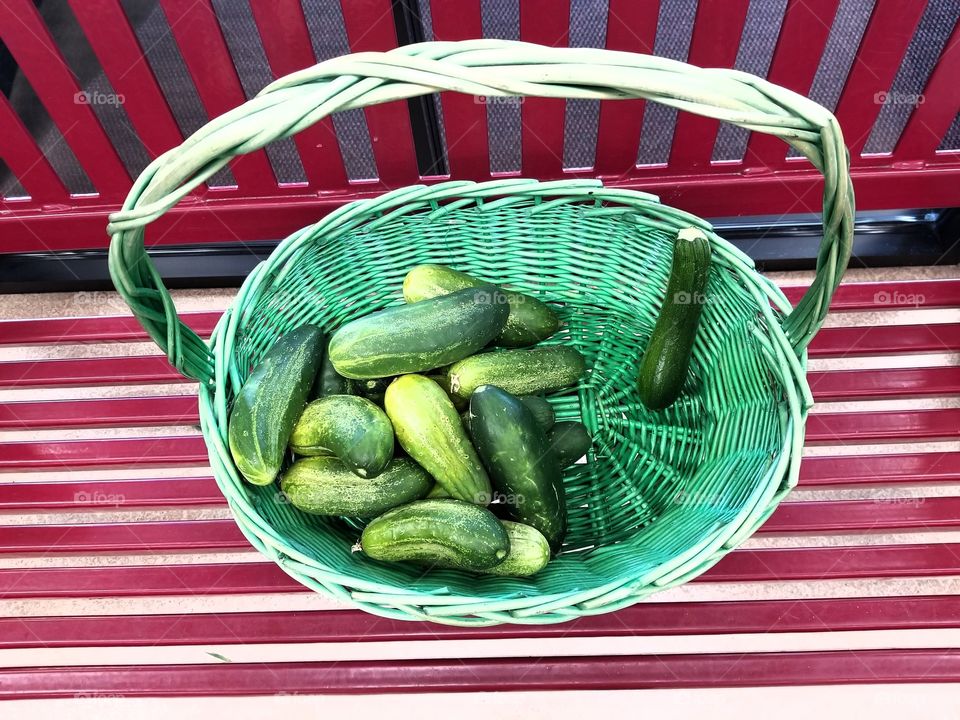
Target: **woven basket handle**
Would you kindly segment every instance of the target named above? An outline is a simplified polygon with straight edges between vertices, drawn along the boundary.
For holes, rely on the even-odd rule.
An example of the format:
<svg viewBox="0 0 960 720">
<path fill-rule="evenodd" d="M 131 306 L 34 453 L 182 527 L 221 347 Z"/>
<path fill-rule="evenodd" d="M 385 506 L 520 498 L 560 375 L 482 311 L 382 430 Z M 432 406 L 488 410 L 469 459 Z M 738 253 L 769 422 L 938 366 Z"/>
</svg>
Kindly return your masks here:
<svg viewBox="0 0 960 720">
<path fill-rule="evenodd" d="M 796 352 L 802 352 L 821 325 L 851 253 L 854 205 L 847 153 L 838 124 L 831 112 L 804 97 L 741 71 L 699 68 L 667 59 L 630 53 L 582 48 L 556 48 L 499 40 L 473 40 L 454 43 L 438 42 L 409 45 L 384 53 L 360 53 L 336 58 L 276 80 L 253 99 L 210 122 L 181 144 L 153 161 L 137 179 L 122 208 L 110 217 L 110 269 L 115 285 L 153 340 L 166 352 L 172 364 L 187 376 L 212 385 L 214 362 L 208 346 L 179 319 L 171 299 L 144 247 L 144 228 L 235 157 L 259 149 L 275 139 L 291 136 L 333 112 L 448 90 L 483 96 L 532 96 L 603 99 L 642 98 L 778 136 L 802 153 L 824 175 L 823 234 L 814 282 L 783 325 Z"/>
</svg>

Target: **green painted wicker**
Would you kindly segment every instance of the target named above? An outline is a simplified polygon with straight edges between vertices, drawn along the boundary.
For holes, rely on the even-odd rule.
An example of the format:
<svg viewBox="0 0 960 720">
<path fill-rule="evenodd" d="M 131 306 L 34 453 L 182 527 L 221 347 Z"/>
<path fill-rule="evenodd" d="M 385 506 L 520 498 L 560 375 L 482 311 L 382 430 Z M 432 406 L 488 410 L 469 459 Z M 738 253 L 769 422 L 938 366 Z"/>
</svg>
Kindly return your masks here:
<svg viewBox="0 0 960 720">
<path fill-rule="evenodd" d="M 555 49 L 512 42 L 480 40 L 457 43 L 429 43 L 338 58 L 280 79 L 244 105 L 216 119 L 147 167 L 110 223 L 110 267 L 115 284 L 149 333 L 184 374 L 200 381 L 201 422 L 213 470 L 240 527 L 251 543 L 304 585 L 379 615 L 465 625 L 556 622 L 620 608 L 700 574 L 753 533 L 797 482 L 806 415 L 813 401 L 805 380 L 806 346 L 819 328 L 850 255 L 853 203 L 846 151 L 834 116 L 809 100 L 742 72 L 699 68 L 655 57 L 593 49 Z M 565 471 L 571 530 L 565 551 L 532 579 L 508 579 L 377 563 L 350 551 L 358 531 L 346 522 L 305 516 L 283 502 L 276 487 L 254 488 L 241 481 L 226 445 L 228 407 L 249 368 L 282 333 L 307 321 L 331 329 L 353 318 L 401 301 L 401 279 L 410 266 L 435 261 L 536 294 L 561 309 L 565 327 L 551 342 L 571 344 L 586 354 L 591 371 L 575 392 L 553 398 L 559 420 L 583 419 L 596 440 L 588 462 Z M 458 182 L 400 188 L 377 198 L 351 203 L 290 236 L 249 276 L 207 345 L 179 321 L 171 300 L 143 247 L 144 227 L 236 156 L 292 134 L 332 112 L 439 91 L 450 90 L 479 95 L 530 95 L 578 98 L 644 98 L 779 136 L 805 155 L 824 175 L 824 237 L 815 282 L 793 311 L 777 288 L 756 272 L 750 260 L 712 231 L 708 223 L 639 192 L 606 188 L 595 180 Z M 684 396 L 671 409 L 650 413 L 638 402 L 634 374 L 658 312 L 677 228 L 694 225 L 705 230 L 715 250 L 708 295 Z"/>
</svg>

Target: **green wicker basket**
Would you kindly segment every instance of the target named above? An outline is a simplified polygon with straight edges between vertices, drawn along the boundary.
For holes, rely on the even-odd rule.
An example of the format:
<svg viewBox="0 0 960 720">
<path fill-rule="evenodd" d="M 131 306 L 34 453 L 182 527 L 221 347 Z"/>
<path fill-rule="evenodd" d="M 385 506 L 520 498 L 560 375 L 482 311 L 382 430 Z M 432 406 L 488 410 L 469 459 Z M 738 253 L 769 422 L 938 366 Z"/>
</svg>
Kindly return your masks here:
<svg viewBox="0 0 960 720">
<path fill-rule="evenodd" d="M 240 528 L 252 544 L 305 586 L 378 615 L 462 625 L 556 622 L 623 608 L 658 590 L 683 583 L 705 571 L 755 531 L 797 482 L 807 412 L 813 402 L 805 380 L 806 346 L 820 327 L 851 250 L 853 203 L 846 150 L 835 117 L 812 101 L 742 72 L 695 67 L 655 57 L 595 49 L 558 49 L 514 42 L 480 40 L 457 43 L 427 43 L 337 58 L 277 80 L 251 101 L 217 118 L 149 165 L 136 182 L 121 211 L 111 216 L 110 268 L 116 287 L 175 367 L 199 382 L 201 424 L 214 473 Z M 559 420 L 582 419 L 596 440 L 587 462 L 565 471 L 570 526 L 564 552 L 533 578 L 513 579 L 378 563 L 350 550 L 359 532 L 348 522 L 304 515 L 283 501 L 276 486 L 254 487 L 242 481 L 227 449 L 227 409 L 250 368 L 282 333 L 307 322 L 332 330 L 348 320 L 402 301 L 401 278 L 417 263 L 442 263 L 535 295 L 558 307 L 565 325 L 551 341 L 575 346 L 586 356 L 590 370 L 575 392 L 552 398 Z M 794 310 L 777 287 L 757 273 L 749 259 L 712 231 L 709 224 L 641 192 L 608 188 L 595 180 L 458 182 L 411 186 L 347 205 L 288 237 L 248 278 L 207 344 L 179 321 L 173 303 L 144 248 L 144 227 L 237 156 L 293 134 L 332 112 L 431 93 L 440 89 L 486 96 L 526 95 L 598 99 L 643 98 L 779 136 L 806 156 L 825 175 L 823 237 L 815 282 Z M 715 252 L 706 303 L 683 397 L 666 411 L 650 412 L 638 401 L 634 374 L 658 313 L 676 231 L 688 225 L 704 229 Z"/>
</svg>

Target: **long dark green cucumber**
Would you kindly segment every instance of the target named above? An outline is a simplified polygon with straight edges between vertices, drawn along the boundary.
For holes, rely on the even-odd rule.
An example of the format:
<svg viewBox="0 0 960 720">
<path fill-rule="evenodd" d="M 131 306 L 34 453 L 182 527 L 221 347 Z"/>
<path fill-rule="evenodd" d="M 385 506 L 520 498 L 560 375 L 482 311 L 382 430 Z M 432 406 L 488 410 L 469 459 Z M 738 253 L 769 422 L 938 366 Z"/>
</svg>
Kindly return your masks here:
<svg viewBox="0 0 960 720">
<path fill-rule="evenodd" d="M 561 468 L 567 467 L 583 457 L 592 445 L 592 438 L 586 428 L 582 423 L 570 421 L 557 422 L 548 435 L 548 442 Z"/>
<path fill-rule="evenodd" d="M 311 402 L 301 415 L 290 437 L 290 447 L 297 454 L 306 456 L 333 455 L 337 457 L 354 472 L 362 477 L 375 477 L 385 468 L 393 456 L 394 442 L 393 426 L 383 410 L 365 398 L 348 395 L 331 395 Z"/>
<path fill-rule="evenodd" d="M 416 501 L 388 511 L 370 522 L 362 533 L 361 547 L 365 554 L 374 559 L 388 561 L 406 561 L 430 566 L 478 571 L 485 570 L 500 563 L 507 557 L 510 547 L 507 531 L 492 513 L 480 506 L 451 499 L 430 499 Z"/>
<path fill-rule="evenodd" d="M 392 508 L 425 497 L 434 481 L 425 470 L 408 458 L 394 458 L 376 478 L 361 478 L 335 457 L 309 457 L 298 460 L 284 473 L 281 482 L 281 489 L 295 507 L 310 514 L 367 518 L 377 516 Z"/>
<path fill-rule="evenodd" d="M 398 441 L 407 454 L 425 468 L 453 498 L 479 504 L 488 504 L 492 488 L 487 474 L 467 436 L 455 407 L 439 385 L 423 376 L 413 374 L 400 376 L 386 389 L 385 408 L 394 429 Z"/>
<path fill-rule="evenodd" d="M 490 285 L 465 290 L 414 304 L 393 307 L 360 318 L 348 323 L 335 332 L 329 343 L 329 356 L 337 372 L 348 378 L 361 379 L 377 378 L 430 370 L 456 361 L 472 354 L 486 345 L 502 331 L 510 311 L 503 293 L 494 286 Z"/>
<path fill-rule="evenodd" d="M 537 422 L 545 433 L 549 433 L 554 426 L 555 422 L 555 413 L 551 404 L 543 398 L 533 395 L 517 396 L 532 412 Z M 469 428 L 469 410 L 466 409 L 461 412 L 461 419 L 465 428 Z"/>
<path fill-rule="evenodd" d="M 323 334 L 318 327 L 306 325 L 288 332 L 271 347 L 245 381 L 234 402 L 228 425 L 228 437 L 231 453 L 239 471 L 251 484 L 264 485 L 273 482 L 282 465 L 293 428 L 304 407 L 320 363 Z"/>
<path fill-rule="evenodd" d="M 510 311 L 505 327 L 495 341 L 497 345 L 508 347 L 522 347 L 535 344 L 554 334 L 560 327 L 559 317 L 548 305 L 533 297 L 522 293 L 504 290 Z M 443 265 L 426 264 L 417 266 L 408 272 L 403 283 L 404 297 L 408 304 L 466 289 L 480 287 L 489 283 Z"/>
<path fill-rule="evenodd" d="M 683 228 L 677 235 L 665 298 L 649 342 L 644 353 L 638 376 L 639 399 L 650 409 L 659 410 L 668 407 L 679 397 L 686 378 L 702 310 L 705 303 L 711 256 L 710 244 L 703 232 L 695 228 Z"/>
<path fill-rule="evenodd" d="M 565 533 L 567 517 L 561 471 L 554 454 L 550 450 L 545 435 L 531 412 L 519 399 L 500 388 L 490 385 L 483 385 L 474 392 L 470 400 L 470 429 L 471 437 L 497 491 L 505 495 L 509 504 L 508 510 L 515 520 L 530 525 L 544 534 L 554 552 L 559 550 Z"/>
<path fill-rule="evenodd" d="M 575 384 L 585 373 L 586 365 L 583 356 L 573 347 L 556 345 L 527 349 L 492 352 L 472 356 L 453 364 L 448 372 L 451 392 L 460 398 L 469 398 L 475 389 L 486 384 L 497 386 L 514 395 L 525 395 L 552 391 Z"/>
<path fill-rule="evenodd" d="M 551 558 L 551 548 L 543 534 L 532 526 L 507 520 L 501 520 L 509 538 L 510 548 L 508 555 L 501 563 L 483 571 L 485 574 L 520 577 L 532 575 L 545 567 Z"/>
</svg>

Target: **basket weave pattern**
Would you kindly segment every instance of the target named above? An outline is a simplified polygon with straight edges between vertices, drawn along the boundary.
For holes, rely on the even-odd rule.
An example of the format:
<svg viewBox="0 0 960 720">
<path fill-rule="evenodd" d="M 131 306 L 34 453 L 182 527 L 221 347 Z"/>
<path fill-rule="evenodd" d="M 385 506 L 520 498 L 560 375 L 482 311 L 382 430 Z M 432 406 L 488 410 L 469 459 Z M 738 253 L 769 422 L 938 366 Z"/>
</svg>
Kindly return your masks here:
<svg viewBox="0 0 960 720">
<path fill-rule="evenodd" d="M 659 589 L 682 583 L 708 568 L 757 529 L 797 481 L 806 415 L 812 401 L 805 379 L 806 346 L 819 328 L 851 252 L 853 197 L 842 138 L 833 115 L 805 98 L 738 71 L 702 69 L 654 57 L 602 50 L 549 48 L 519 43 L 487 40 L 413 45 L 386 53 L 364 53 L 335 59 L 278 80 L 249 102 L 213 121 L 150 165 L 136 182 L 122 210 L 111 218 L 111 271 L 116 285 L 153 338 L 183 373 L 200 381 L 201 421 L 215 475 L 241 528 L 252 544 L 305 585 L 380 615 L 458 624 L 555 622 L 624 607 Z M 410 266 L 440 262 L 536 296 L 557 307 L 565 326 L 551 341 L 571 345 L 585 354 L 590 370 L 575 392 L 551 397 L 559 420 L 583 420 L 596 440 L 588 461 L 565 471 L 570 527 L 564 552 L 532 579 L 499 578 L 373 562 L 350 549 L 358 534 L 351 522 L 307 516 L 283 502 L 276 487 L 255 488 L 241 481 L 226 442 L 228 408 L 250 368 L 283 332 L 310 321 L 330 330 L 351 319 L 402 301 L 400 283 Z M 298 131 L 334 111 L 439 91 L 492 95 L 650 99 L 784 138 L 824 173 L 824 238 L 815 282 L 795 310 L 745 256 L 713 232 L 709 224 L 643 193 L 606 187 L 594 180 L 459 182 L 401 188 L 374 199 L 351 203 L 287 238 L 248 278 L 207 345 L 180 322 L 169 296 L 143 248 L 144 227 L 233 158 Z M 661 413 L 645 410 L 635 391 L 636 369 L 660 308 L 676 230 L 693 225 L 702 228 L 712 243 L 714 260 L 706 296 L 689 300 L 705 304 L 684 396 Z"/>
</svg>

